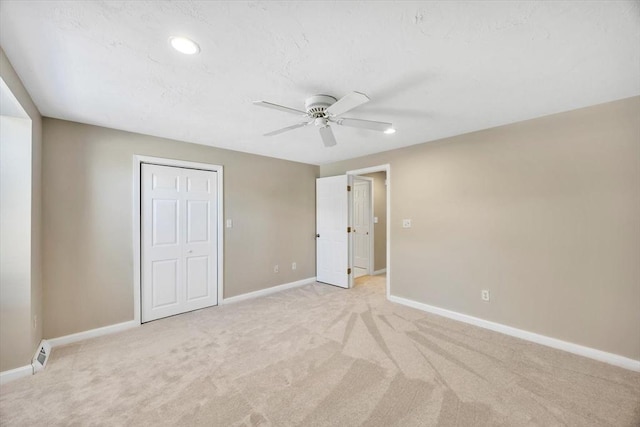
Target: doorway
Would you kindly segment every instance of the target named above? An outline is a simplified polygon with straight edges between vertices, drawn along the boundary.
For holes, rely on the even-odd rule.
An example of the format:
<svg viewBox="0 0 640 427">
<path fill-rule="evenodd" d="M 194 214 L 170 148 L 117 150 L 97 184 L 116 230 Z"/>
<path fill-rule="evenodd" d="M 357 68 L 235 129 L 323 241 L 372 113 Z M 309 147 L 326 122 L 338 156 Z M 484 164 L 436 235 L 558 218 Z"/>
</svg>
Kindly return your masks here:
<svg viewBox="0 0 640 427">
<path fill-rule="evenodd" d="M 386 280 L 386 295 L 388 299 L 390 294 L 391 278 L 390 258 L 391 232 L 391 170 L 390 163 L 371 167 L 347 171 L 346 174 L 354 179 L 360 177 L 373 178 L 372 199 L 373 204 L 372 211 L 373 220 L 371 226 L 373 233 L 371 256 L 371 260 L 373 264 L 370 275 L 380 275 L 385 274 Z M 354 261 L 353 257 L 354 253 L 351 250 L 350 257 L 350 265 L 353 265 Z M 385 193 L 385 197 L 376 197 Z M 353 286 L 353 276 L 352 274 L 351 286 Z M 353 225 L 353 218 L 351 222 Z"/>
<path fill-rule="evenodd" d="M 354 180 L 361 176 L 381 172 L 386 176 L 385 184 L 386 194 L 386 199 L 378 210 L 384 214 L 385 223 L 378 227 L 381 239 L 377 239 L 384 261 L 384 268 L 375 269 L 375 249 L 369 253 L 369 263 L 374 260 L 374 267 L 370 266 L 368 271 L 374 274 L 385 274 L 387 299 L 390 294 L 391 273 L 390 264 L 390 228 L 391 172 L 389 164 L 349 171 L 344 175 L 320 178 L 316 179 L 316 249 L 317 281 L 351 289 L 354 284 L 354 233 L 351 232 L 354 222 L 353 190 Z M 376 241 L 375 231 L 369 245 Z M 381 217 L 384 215 L 375 215 L 371 225 L 375 226 L 375 216 Z"/>
<path fill-rule="evenodd" d="M 370 254 L 369 267 L 366 273 L 368 275 L 374 276 L 386 273 L 387 261 L 387 253 L 386 249 L 387 243 L 387 191 L 388 183 L 386 171 L 379 171 L 363 175 L 359 175 L 358 178 L 365 178 L 371 181 L 371 189 L 370 193 L 371 199 L 369 220 L 370 226 L 365 229 L 371 236 L 369 243 L 370 247 Z M 358 267 L 358 259 L 356 258 L 353 263 Z M 357 214 L 354 207 L 354 215 Z"/>
</svg>

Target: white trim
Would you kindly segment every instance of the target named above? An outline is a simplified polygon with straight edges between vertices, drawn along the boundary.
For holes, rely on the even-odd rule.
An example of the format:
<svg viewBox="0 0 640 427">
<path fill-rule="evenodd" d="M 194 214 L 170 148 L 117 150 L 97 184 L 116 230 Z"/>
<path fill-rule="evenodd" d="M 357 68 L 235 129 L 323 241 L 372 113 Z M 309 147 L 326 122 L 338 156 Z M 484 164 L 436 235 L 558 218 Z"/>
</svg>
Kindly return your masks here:
<svg viewBox="0 0 640 427">
<path fill-rule="evenodd" d="M 316 277 L 309 278 L 297 281 L 284 284 L 278 285 L 268 288 L 231 297 L 223 299 L 221 304 L 230 304 L 246 300 L 264 296 L 282 291 L 293 288 L 316 282 Z"/>
<path fill-rule="evenodd" d="M 133 159 L 133 175 L 132 208 L 132 218 L 133 230 L 132 234 L 133 248 L 133 277 L 134 321 L 141 324 L 141 243 L 141 229 L 140 225 L 141 211 L 141 194 L 140 190 L 141 168 L 142 159 L 138 156 L 134 154 Z"/>
<path fill-rule="evenodd" d="M 130 321 L 124 322 L 107 326 L 81 332 L 47 340 L 52 348 L 77 342 L 92 338 L 123 331 L 140 326 L 140 321 L 132 320 Z"/>
<path fill-rule="evenodd" d="M 348 245 L 347 254 L 348 259 L 347 262 L 348 271 L 352 271 L 347 276 L 347 288 L 353 288 L 355 277 L 355 269 L 353 253 L 353 247 L 354 233 L 348 233 L 347 244 Z M 347 226 L 353 229 L 353 209 L 354 191 L 347 191 Z M 354 176 L 346 174 L 348 188 L 354 189 Z"/>
<path fill-rule="evenodd" d="M 640 372 L 640 361 L 573 343 L 542 335 L 471 316 L 392 295 L 388 299 L 393 302 L 434 314 L 452 319 L 532 342 L 578 355 L 637 372 Z"/>
<path fill-rule="evenodd" d="M 29 376 L 33 374 L 33 369 L 31 365 L 26 365 L 24 366 L 9 370 L 0 372 L 0 385 L 5 384 L 11 381 L 21 378 Z"/>
<path fill-rule="evenodd" d="M 386 272 L 386 268 L 382 268 L 384 269 L 377 270 L 373 272 L 373 275 L 378 275 L 385 274 Z"/>
<path fill-rule="evenodd" d="M 390 164 L 384 164 L 382 165 L 374 166 L 365 168 L 347 171 L 346 174 L 355 175 L 363 175 L 377 172 L 381 172 L 384 171 L 389 172 L 390 168 Z"/>
<path fill-rule="evenodd" d="M 217 172 L 217 222 L 218 234 L 217 251 L 218 257 L 217 264 L 218 284 L 217 282 L 218 306 L 223 299 L 224 291 L 224 202 L 223 191 L 224 187 L 223 176 L 223 166 L 219 165 L 139 155 L 133 155 L 133 211 L 132 215 L 133 227 L 133 235 L 132 239 L 134 268 L 133 285 L 134 321 L 141 325 L 141 275 L 140 264 L 141 260 L 140 235 L 140 219 L 141 215 L 140 202 L 140 163 L 145 163 L 168 166 L 206 170 Z"/>
<path fill-rule="evenodd" d="M 381 165 L 354 170 L 348 171 L 345 173 L 348 175 L 362 175 L 377 172 L 386 172 L 386 208 L 387 214 L 386 235 L 387 239 L 386 246 L 386 295 L 389 300 L 391 296 L 391 218 L 391 168 L 390 163 Z"/>
</svg>

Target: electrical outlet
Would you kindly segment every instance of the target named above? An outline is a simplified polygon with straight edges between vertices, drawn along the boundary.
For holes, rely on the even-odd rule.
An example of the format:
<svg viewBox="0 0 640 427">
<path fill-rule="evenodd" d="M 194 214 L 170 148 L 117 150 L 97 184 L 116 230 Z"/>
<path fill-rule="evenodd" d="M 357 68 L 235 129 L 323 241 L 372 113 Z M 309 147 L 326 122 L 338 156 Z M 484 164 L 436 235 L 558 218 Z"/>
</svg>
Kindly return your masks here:
<svg viewBox="0 0 640 427">
<path fill-rule="evenodd" d="M 411 223 L 411 219 L 403 219 L 402 222 L 402 227 L 405 228 L 411 228 L 412 224 Z"/>
<path fill-rule="evenodd" d="M 481 293 L 481 297 L 483 301 L 490 301 L 490 294 L 489 290 L 482 290 Z"/>
<path fill-rule="evenodd" d="M 292 270 L 296 270 L 297 269 L 297 265 L 296 262 L 292 262 L 292 265 L 291 266 Z"/>
<path fill-rule="evenodd" d="M 278 265 L 274 265 L 273 272 L 275 273 L 279 273 L 279 267 Z"/>
</svg>

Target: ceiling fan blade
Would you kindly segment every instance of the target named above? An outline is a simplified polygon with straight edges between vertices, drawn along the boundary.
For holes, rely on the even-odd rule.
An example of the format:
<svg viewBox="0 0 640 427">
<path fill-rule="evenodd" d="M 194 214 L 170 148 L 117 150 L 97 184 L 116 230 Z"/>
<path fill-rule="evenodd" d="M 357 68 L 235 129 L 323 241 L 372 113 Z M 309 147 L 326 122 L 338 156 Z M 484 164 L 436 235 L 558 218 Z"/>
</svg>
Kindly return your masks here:
<svg viewBox="0 0 640 427">
<path fill-rule="evenodd" d="M 340 118 L 334 121 L 339 125 L 351 127 L 361 128 L 371 130 L 383 132 L 393 127 L 391 123 L 374 121 L 358 119 L 348 118 Z"/>
<path fill-rule="evenodd" d="M 354 91 L 346 95 L 330 106 L 324 111 L 330 116 L 337 116 L 344 113 L 365 103 L 370 100 L 367 95 L 359 92 Z"/>
<path fill-rule="evenodd" d="M 264 134 L 264 136 L 272 136 L 292 130 L 300 127 L 304 127 L 312 122 L 302 122 L 300 123 L 283 128 Z"/>
<path fill-rule="evenodd" d="M 325 147 L 328 147 L 335 146 L 337 142 L 330 126 L 319 127 L 319 131 Z"/>
<path fill-rule="evenodd" d="M 270 108 L 286 112 L 298 115 L 307 115 L 306 111 L 299 110 L 292 108 L 280 105 L 265 101 L 253 101 L 253 104 L 259 106 Z"/>
</svg>

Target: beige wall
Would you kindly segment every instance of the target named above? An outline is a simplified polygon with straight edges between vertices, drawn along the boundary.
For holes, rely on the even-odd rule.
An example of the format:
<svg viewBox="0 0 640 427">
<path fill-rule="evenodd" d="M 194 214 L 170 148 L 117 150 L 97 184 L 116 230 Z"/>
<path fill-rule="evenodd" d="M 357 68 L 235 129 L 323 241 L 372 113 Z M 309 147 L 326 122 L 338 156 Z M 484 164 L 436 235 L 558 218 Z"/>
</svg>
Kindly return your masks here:
<svg viewBox="0 0 640 427">
<path fill-rule="evenodd" d="M 23 153 L 29 157 L 23 158 L 21 181 L 18 185 L 22 185 L 28 199 L 22 204 L 26 211 L 22 212 L 22 222 L 29 241 L 25 243 L 24 261 L 26 270 L 19 281 L 9 280 L 3 274 L 0 284 L 0 372 L 29 364 L 37 346 L 42 337 L 42 292 L 40 255 L 41 251 L 41 164 L 42 139 L 41 117 L 39 112 L 2 49 L 0 47 L 0 76 L 27 114 L 31 120 L 31 138 L 29 146 L 24 148 Z M 20 227 L 20 225 L 4 222 L 3 227 Z M 5 210 L 11 207 L 3 204 L 0 208 L 4 219 Z M 0 238 L 5 239 L 6 234 Z"/>
<path fill-rule="evenodd" d="M 374 270 L 378 271 L 386 268 L 386 221 L 386 187 L 385 183 L 386 177 L 386 172 L 377 172 L 363 175 L 362 176 L 373 178 L 374 209 L 374 217 L 378 217 L 378 223 L 374 223 Z"/>
<path fill-rule="evenodd" d="M 45 337 L 52 338 L 133 319 L 132 177 L 133 154 L 218 164 L 224 166 L 224 201 L 225 219 L 233 219 L 233 229 L 225 228 L 224 263 L 225 298 L 315 276 L 315 181 L 320 169 L 314 166 L 71 122 L 44 118 L 43 178 L 44 188 L 43 206 L 45 311 Z M 273 273 L 274 264 L 280 264 L 280 273 Z M 297 262 L 297 270 L 291 271 L 292 261 Z"/>
<path fill-rule="evenodd" d="M 640 352 L 640 96 L 627 99 L 342 162 L 321 166 L 321 176 L 331 176 L 349 170 L 390 163 L 391 225 L 391 294 L 639 360 Z M 481 289 L 491 290 L 492 301 L 484 304 L 480 298 Z M 402 218 L 412 218 L 413 228 L 401 229 Z"/>
</svg>

